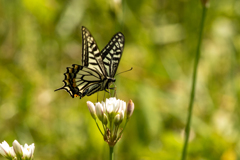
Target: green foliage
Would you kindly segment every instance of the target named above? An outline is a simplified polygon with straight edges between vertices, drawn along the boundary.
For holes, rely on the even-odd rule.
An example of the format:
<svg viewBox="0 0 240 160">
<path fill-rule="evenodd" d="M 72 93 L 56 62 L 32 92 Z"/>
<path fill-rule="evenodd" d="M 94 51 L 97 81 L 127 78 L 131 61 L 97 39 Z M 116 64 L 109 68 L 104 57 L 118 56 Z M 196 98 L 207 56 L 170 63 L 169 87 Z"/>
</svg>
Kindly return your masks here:
<svg viewBox="0 0 240 160">
<path fill-rule="evenodd" d="M 123 134 L 122 138 L 115 148 L 115 159 L 136 160 L 142 159 L 147 160 L 154 159 L 171 160 L 180 159 L 183 145 L 183 131 L 185 126 L 191 85 L 192 66 L 196 48 L 201 14 L 201 2 L 188 0 L 175 1 L 153 0 L 130 1 L 124 0 L 122 4 L 117 1 L 91 0 L 87 1 L 75 0 L 68 1 L 58 0 L 0 0 L 0 7 L 0 142 L 5 140 L 10 144 L 15 138 L 21 143 L 35 143 L 36 148 L 34 156 L 36 160 L 45 159 L 57 160 L 62 159 L 71 159 L 98 160 L 107 159 L 109 151 L 89 112 L 86 104 L 88 100 L 96 102 L 97 95 L 80 99 L 76 98 L 72 99 L 65 91 L 54 92 L 53 90 L 62 86 L 63 74 L 72 64 L 81 64 L 81 26 L 86 26 L 91 32 L 101 50 L 116 32 L 121 31 L 125 36 L 125 46 L 118 72 L 133 68 L 131 72 L 124 73 L 116 77 L 117 97 L 127 102 L 131 98 L 135 104 L 135 110 Z M 240 47 L 240 10 L 239 12 L 240 2 L 235 0 L 222 0 L 216 1 L 210 0 L 210 6 L 205 24 L 205 29 L 202 44 L 192 121 L 188 156 L 188 160 L 235 160 L 240 158 L 240 141 L 239 137 L 240 111 L 240 86 L 239 57 Z M 99 95 L 102 99 L 104 93 L 102 91 Z"/>
</svg>

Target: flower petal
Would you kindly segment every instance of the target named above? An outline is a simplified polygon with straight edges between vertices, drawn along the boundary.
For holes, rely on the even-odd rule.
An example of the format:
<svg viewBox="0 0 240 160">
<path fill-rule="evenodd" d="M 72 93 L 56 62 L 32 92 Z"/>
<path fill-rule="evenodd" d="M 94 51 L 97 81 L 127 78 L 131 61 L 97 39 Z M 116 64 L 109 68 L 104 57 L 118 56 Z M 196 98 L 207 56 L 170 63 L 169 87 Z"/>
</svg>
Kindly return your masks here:
<svg viewBox="0 0 240 160">
<path fill-rule="evenodd" d="M 13 148 L 18 158 L 22 157 L 23 153 L 23 148 L 19 143 L 17 140 L 14 140 L 13 144 Z"/>
<path fill-rule="evenodd" d="M 87 105 L 91 115 L 93 118 L 93 119 L 97 119 L 95 118 L 97 117 L 95 107 L 93 103 L 89 101 L 87 101 Z"/>
<path fill-rule="evenodd" d="M 4 157 L 8 156 L 8 151 L 9 153 L 10 148 L 7 142 L 5 141 L 3 141 L 0 145 L 0 154 Z"/>
<path fill-rule="evenodd" d="M 95 104 L 96 112 L 97 116 L 101 122 L 103 119 L 103 107 L 101 103 L 99 102 Z"/>
</svg>

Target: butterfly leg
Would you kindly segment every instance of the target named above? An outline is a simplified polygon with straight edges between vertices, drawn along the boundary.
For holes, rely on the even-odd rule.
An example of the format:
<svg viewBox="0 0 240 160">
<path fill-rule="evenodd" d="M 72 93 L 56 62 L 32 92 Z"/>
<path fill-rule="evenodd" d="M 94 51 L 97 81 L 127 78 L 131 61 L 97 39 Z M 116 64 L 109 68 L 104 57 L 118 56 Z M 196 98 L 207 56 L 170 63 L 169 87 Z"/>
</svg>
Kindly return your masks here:
<svg viewBox="0 0 240 160">
<path fill-rule="evenodd" d="M 114 90 L 114 97 L 118 98 L 117 97 L 117 95 L 116 88 L 118 87 L 115 87 Z"/>
<path fill-rule="evenodd" d="M 117 93 L 116 92 L 117 88 L 114 82 L 114 95 L 117 99 Z"/>
<path fill-rule="evenodd" d="M 110 97 L 115 97 L 116 95 L 116 85 L 113 83 L 114 86 L 109 88 L 109 93 Z M 111 93 L 112 93 L 112 94 L 111 95 Z"/>
<path fill-rule="evenodd" d="M 110 89 L 109 92 L 106 88 L 104 91 L 105 91 L 104 94 L 104 98 L 105 96 L 105 92 L 109 93 L 109 95 L 111 98 L 110 93 Z"/>
<path fill-rule="evenodd" d="M 99 95 L 97 91 L 97 103 L 98 101 L 98 95 Z"/>
<path fill-rule="evenodd" d="M 109 93 L 110 92 L 105 89 L 104 91 L 105 91 Z"/>
<path fill-rule="evenodd" d="M 113 87 L 114 88 L 109 88 L 109 95 L 110 97 L 114 97 L 114 93 L 112 93 L 112 90 L 115 88 Z"/>
</svg>

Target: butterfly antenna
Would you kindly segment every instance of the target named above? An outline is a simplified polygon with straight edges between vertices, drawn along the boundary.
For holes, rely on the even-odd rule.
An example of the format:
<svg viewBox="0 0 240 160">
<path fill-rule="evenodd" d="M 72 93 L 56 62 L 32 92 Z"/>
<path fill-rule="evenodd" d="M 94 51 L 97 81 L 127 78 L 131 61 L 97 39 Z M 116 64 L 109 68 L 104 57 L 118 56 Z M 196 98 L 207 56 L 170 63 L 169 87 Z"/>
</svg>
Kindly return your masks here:
<svg viewBox="0 0 240 160">
<path fill-rule="evenodd" d="M 123 73 L 130 71 L 134 68 L 132 66 L 131 69 L 121 72 L 117 74 L 116 75 L 116 76 Z"/>
</svg>

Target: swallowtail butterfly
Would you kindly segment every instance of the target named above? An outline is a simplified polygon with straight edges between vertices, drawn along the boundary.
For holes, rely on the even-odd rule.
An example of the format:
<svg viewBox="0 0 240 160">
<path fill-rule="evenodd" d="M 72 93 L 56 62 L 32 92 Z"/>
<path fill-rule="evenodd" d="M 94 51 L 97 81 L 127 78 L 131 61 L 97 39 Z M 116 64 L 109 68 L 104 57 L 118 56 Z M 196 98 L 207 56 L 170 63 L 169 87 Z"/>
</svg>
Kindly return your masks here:
<svg viewBox="0 0 240 160">
<path fill-rule="evenodd" d="M 96 43 L 93 37 L 86 27 L 82 27 L 82 65 L 73 64 L 72 67 L 67 67 L 67 71 L 68 72 L 64 73 L 65 77 L 64 81 L 64 86 L 60 88 L 55 90 L 55 91 L 59 90 L 64 89 L 70 94 L 72 98 L 80 96 L 80 99 L 86 95 L 89 96 L 99 91 L 106 90 L 110 88 L 111 83 L 116 82 L 114 77 L 116 73 L 122 54 L 124 46 L 124 35 L 120 32 L 116 33 L 102 51 L 100 52 Z"/>
</svg>

